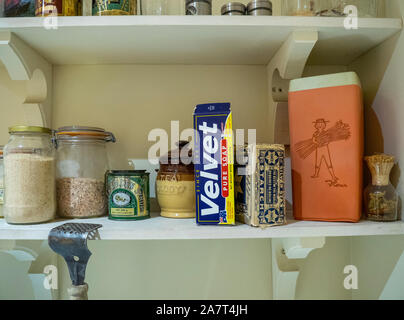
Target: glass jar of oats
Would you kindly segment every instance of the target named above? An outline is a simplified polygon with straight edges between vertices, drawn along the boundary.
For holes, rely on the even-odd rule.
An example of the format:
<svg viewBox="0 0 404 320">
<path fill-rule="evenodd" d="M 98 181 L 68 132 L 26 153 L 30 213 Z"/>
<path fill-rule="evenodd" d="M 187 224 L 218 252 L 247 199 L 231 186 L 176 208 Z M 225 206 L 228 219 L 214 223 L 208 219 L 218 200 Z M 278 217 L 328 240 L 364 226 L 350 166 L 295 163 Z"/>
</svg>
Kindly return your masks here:
<svg viewBox="0 0 404 320">
<path fill-rule="evenodd" d="M 16 126 L 9 129 L 10 137 L 8 144 L 4 147 L 4 184 L 5 188 L 4 193 L 4 216 L 7 222 L 11 224 L 32 224 L 45 222 L 53 219 L 56 211 L 55 190 L 55 164 L 54 147 L 52 141 L 52 131 L 48 128 L 28 126 Z"/>
<path fill-rule="evenodd" d="M 105 173 L 109 170 L 106 146 L 106 142 L 115 142 L 115 138 L 113 134 L 100 128 L 77 126 L 59 128 L 56 134 L 57 148 L 56 180 L 58 215 L 67 218 L 85 218 L 102 216 L 107 214 L 107 199 L 105 189 Z"/>
</svg>

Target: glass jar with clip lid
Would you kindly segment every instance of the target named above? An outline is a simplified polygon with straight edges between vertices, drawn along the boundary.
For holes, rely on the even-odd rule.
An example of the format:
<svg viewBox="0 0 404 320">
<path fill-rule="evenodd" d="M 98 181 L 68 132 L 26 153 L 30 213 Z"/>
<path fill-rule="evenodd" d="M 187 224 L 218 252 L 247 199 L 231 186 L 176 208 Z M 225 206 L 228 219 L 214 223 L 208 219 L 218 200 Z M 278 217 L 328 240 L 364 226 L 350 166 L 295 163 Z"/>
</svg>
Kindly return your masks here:
<svg viewBox="0 0 404 320">
<path fill-rule="evenodd" d="M 109 142 L 116 142 L 115 138 L 113 134 L 101 128 L 77 126 L 59 128 L 56 133 L 57 150 L 56 179 L 57 193 L 58 215 L 62 217 L 71 218 L 83 218 L 96 217 L 106 215 L 107 211 L 107 200 L 105 190 L 105 173 L 109 169 L 106 145 Z"/>
</svg>

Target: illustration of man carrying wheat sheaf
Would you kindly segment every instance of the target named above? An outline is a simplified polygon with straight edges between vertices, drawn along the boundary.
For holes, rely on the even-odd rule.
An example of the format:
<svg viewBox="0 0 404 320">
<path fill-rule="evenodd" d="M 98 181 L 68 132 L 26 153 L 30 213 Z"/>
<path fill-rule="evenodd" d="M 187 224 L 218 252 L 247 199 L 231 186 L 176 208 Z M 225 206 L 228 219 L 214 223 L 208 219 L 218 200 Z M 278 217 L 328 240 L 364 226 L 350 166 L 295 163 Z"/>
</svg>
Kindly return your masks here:
<svg viewBox="0 0 404 320">
<path fill-rule="evenodd" d="M 319 178 L 321 169 L 324 163 L 332 179 L 326 181 L 330 187 L 346 187 L 346 185 L 340 184 L 338 178 L 335 174 L 333 165 L 332 156 L 330 150 L 330 143 L 344 140 L 348 140 L 351 136 L 350 127 L 349 125 L 339 121 L 332 127 L 326 130 L 327 124 L 331 121 L 327 121 L 324 119 L 318 119 L 313 122 L 315 131 L 311 139 L 302 141 L 295 144 L 296 151 L 301 159 L 305 159 L 315 152 L 315 171 L 312 178 Z"/>
</svg>

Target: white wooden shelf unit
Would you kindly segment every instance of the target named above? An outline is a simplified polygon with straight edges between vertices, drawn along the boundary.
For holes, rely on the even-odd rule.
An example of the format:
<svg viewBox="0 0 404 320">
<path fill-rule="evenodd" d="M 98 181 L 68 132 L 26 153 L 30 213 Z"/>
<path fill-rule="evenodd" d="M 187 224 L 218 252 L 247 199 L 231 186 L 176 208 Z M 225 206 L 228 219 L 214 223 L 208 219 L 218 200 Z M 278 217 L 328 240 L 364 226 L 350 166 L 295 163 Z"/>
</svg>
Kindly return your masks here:
<svg viewBox="0 0 404 320">
<path fill-rule="evenodd" d="M 311 53 L 309 63 L 333 65 L 346 65 L 375 46 L 386 40 L 402 29 L 402 19 L 359 19 L 359 28 L 355 30 L 345 30 L 343 18 L 295 17 L 279 17 L 179 16 L 106 16 L 102 17 L 57 17 L 57 29 L 45 29 L 46 18 L 0 18 L 0 31 L 12 32 L 52 64 L 64 65 L 77 64 L 154 64 L 267 65 L 277 51 L 293 31 L 318 31 L 318 43 Z"/>
<path fill-rule="evenodd" d="M 359 28 L 355 30 L 344 29 L 344 18 L 292 17 L 166 16 L 120 16 L 116 17 L 58 17 L 56 21 L 45 18 L 0 18 L 0 58 L 12 80 L 26 80 L 27 92 L 24 104 L 29 124 L 51 126 L 52 65 L 83 64 L 174 64 L 219 65 L 266 65 L 268 78 L 269 137 L 273 142 L 288 144 L 287 98 L 288 84 L 291 79 L 301 77 L 307 63 L 319 65 L 347 65 L 373 48 L 387 40 L 402 30 L 402 19 L 359 19 Z M 272 238 L 272 268 L 274 299 L 293 299 L 300 269 L 295 259 L 305 259 L 311 251 L 324 247 L 326 237 L 377 235 L 404 235 L 404 222 L 378 223 L 363 221 L 357 224 L 295 221 L 291 218 L 287 225 L 263 230 L 241 225 L 224 227 L 216 226 L 197 226 L 194 220 L 172 220 L 155 216 L 150 220 L 130 222 L 109 221 L 106 217 L 87 220 L 76 220 L 80 222 L 99 223 L 104 226 L 99 230 L 101 239 L 141 240 L 148 239 L 223 239 L 246 238 Z M 31 261 L 30 276 L 35 283 L 44 279 L 43 267 L 37 258 L 39 254 L 47 254 L 47 264 L 53 264 L 55 256 L 49 254 L 46 242 L 50 229 L 67 221 L 60 221 L 44 224 L 25 226 L 13 226 L 0 219 L 0 241 L 0 251 L 7 252 L 22 261 Z M 37 297 L 49 295 L 49 291 L 36 293 Z M 35 242 L 23 240 L 43 240 L 41 247 Z M 54 26 L 55 21 L 58 29 L 47 29 L 43 26 Z"/>
<path fill-rule="evenodd" d="M 136 221 L 118 221 L 110 220 L 106 217 L 89 219 L 61 220 L 49 223 L 34 225 L 8 225 L 4 219 L 0 219 L 0 240 L 46 240 L 51 229 L 62 224 L 70 222 L 100 224 L 104 226 L 98 231 L 102 240 L 172 240 L 195 239 L 241 239 L 286 238 L 329 237 L 383 235 L 404 235 L 404 222 L 400 221 L 389 223 L 382 223 L 367 221 L 362 221 L 358 223 L 344 223 L 297 221 L 290 218 L 287 225 L 264 229 L 256 228 L 241 224 L 234 226 L 200 226 L 196 225 L 195 219 L 182 219 L 178 220 L 161 217 L 157 214 L 153 214 L 151 219 Z"/>
<path fill-rule="evenodd" d="M 50 126 L 52 87 L 52 65 L 57 64 L 213 64 L 240 65 L 247 64 L 267 66 L 268 79 L 269 115 L 270 131 L 268 135 L 273 142 L 288 144 L 287 107 L 287 85 L 290 80 L 301 76 L 307 63 L 334 65 L 347 65 L 374 47 L 382 43 L 402 30 L 402 19 L 379 18 L 359 19 L 359 28 L 350 30 L 344 28 L 344 18 L 301 17 L 167 16 L 109 16 L 103 17 L 57 17 L 56 29 L 44 28 L 50 21 L 45 18 L 0 18 L 0 58 L 13 80 L 26 80 L 28 89 L 25 104 L 30 124 Z M 123 223 L 112 222 L 104 218 L 92 222 L 100 221 L 104 226 L 101 232 L 103 239 L 120 239 L 261 238 L 345 236 L 391 234 L 403 234 L 403 223 L 382 224 L 363 222 L 357 224 L 302 222 L 291 221 L 287 226 L 264 230 L 259 230 L 245 226 L 222 228 L 196 226 L 193 221 L 154 219 L 145 222 Z M 0 239 L 45 239 L 50 228 L 58 223 L 30 226 L 10 226 L 0 221 Z"/>
</svg>

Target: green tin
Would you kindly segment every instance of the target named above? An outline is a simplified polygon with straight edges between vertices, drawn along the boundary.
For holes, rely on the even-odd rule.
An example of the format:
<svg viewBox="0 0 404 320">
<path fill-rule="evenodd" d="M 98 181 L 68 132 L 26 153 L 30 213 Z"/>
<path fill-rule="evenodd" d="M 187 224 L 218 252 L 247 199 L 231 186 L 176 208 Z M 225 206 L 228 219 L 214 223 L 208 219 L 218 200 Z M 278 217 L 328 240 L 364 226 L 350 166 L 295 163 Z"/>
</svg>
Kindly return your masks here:
<svg viewBox="0 0 404 320">
<path fill-rule="evenodd" d="M 115 171 L 107 171 L 106 176 L 106 186 L 107 190 L 109 219 L 116 220 L 140 220 L 150 218 L 149 177 L 149 172 L 137 170 L 121 171 L 113 170 Z"/>
<path fill-rule="evenodd" d="M 130 15 L 135 14 L 136 10 L 136 5 L 137 1 L 133 0 L 93 0 L 92 14 L 93 16 L 112 15 Z"/>
</svg>

